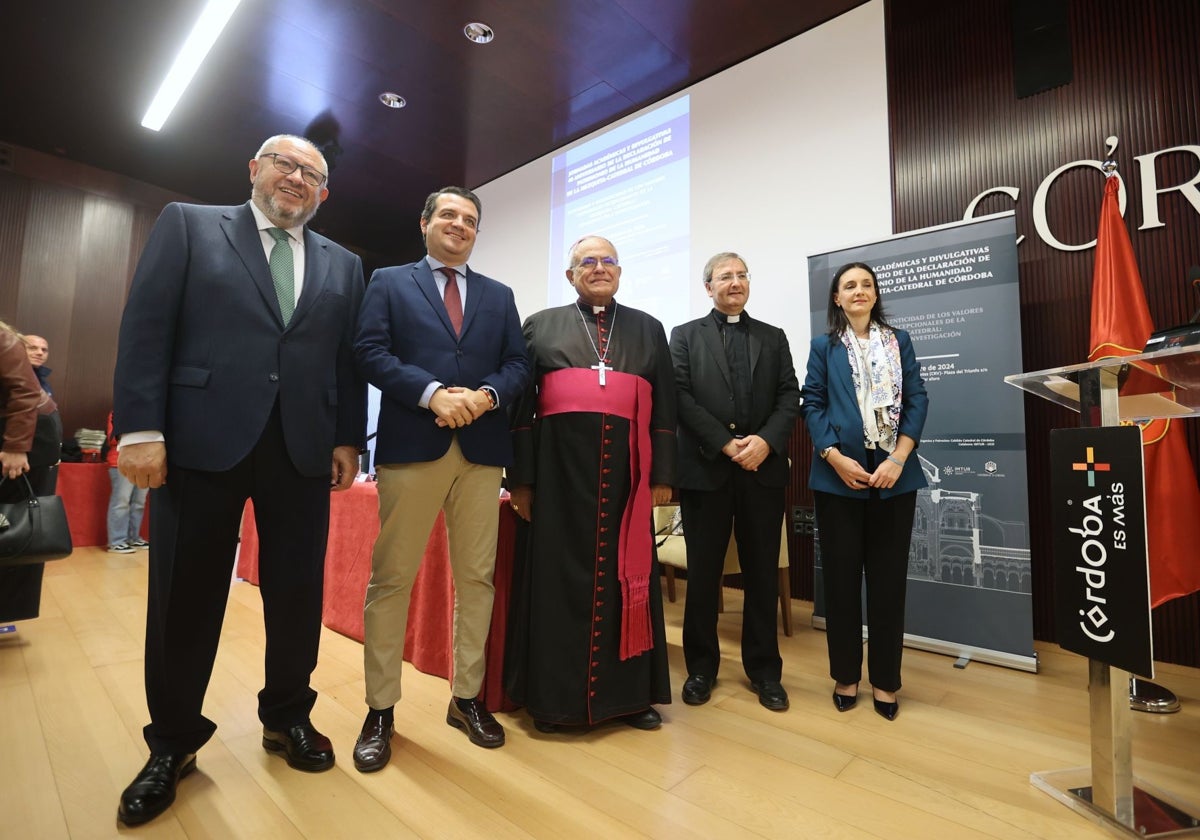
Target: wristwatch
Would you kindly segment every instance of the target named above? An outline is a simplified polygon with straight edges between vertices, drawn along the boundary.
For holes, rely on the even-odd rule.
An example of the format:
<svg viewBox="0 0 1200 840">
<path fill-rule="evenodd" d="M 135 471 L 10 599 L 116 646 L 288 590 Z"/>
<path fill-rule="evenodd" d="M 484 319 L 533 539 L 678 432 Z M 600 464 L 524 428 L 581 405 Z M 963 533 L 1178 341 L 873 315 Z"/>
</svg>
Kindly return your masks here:
<svg viewBox="0 0 1200 840">
<path fill-rule="evenodd" d="M 829 446 L 820 451 L 819 455 L 822 460 L 827 460 L 828 456 L 833 450 L 837 448 L 836 446 Z"/>
<path fill-rule="evenodd" d="M 492 386 L 488 385 L 482 385 L 480 388 L 488 398 L 490 404 L 489 411 L 497 408 L 498 404 L 498 394 Z"/>
</svg>

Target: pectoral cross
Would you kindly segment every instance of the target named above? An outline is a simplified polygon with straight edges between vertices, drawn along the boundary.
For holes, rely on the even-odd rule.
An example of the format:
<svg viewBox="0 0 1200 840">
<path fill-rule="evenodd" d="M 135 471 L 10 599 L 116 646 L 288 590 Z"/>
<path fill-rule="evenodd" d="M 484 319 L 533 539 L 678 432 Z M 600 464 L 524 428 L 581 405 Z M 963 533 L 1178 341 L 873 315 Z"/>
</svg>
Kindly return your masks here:
<svg viewBox="0 0 1200 840">
<path fill-rule="evenodd" d="M 598 371 L 598 382 L 601 387 L 606 387 L 606 371 L 615 370 L 611 366 L 607 366 L 602 358 L 597 365 L 591 366 L 591 369 Z"/>
</svg>

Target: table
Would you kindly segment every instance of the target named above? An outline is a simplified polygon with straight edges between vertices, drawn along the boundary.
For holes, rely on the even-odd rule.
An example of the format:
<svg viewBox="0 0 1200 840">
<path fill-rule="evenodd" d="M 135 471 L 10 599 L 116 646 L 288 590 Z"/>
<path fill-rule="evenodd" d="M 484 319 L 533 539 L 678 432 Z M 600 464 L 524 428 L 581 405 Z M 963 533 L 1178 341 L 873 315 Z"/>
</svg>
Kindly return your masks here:
<svg viewBox="0 0 1200 840">
<path fill-rule="evenodd" d="M 58 466 L 57 493 L 63 500 L 74 547 L 107 545 L 107 510 L 112 487 L 107 463 L 73 463 L 63 462 Z M 149 499 L 140 531 L 143 539 L 148 539 L 149 529 Z"/>
<path fill-rule="evenodd" d="M 360 642 L 364 640 L 363 607 L 371 566 L 371 555 L 379 529 L 377 488 L 374 482 L 356 482 L 349 490 L 331 495 L 330 525 L 325 567 L 323 619 L 324 626 Z M 453 671 L 452 628 L 454 590 L 449 566 L 446 527 L 440 512 L 430 535 L 423 563 L 413 585 L 405 643 L 405 659 L 420 671 L 449 679 Z M 495 597 L 491 627 L 486 646 L 486 674 L 480 697 L 489 711 L 509 711 L 517 708 L 503 693 L 503 671 L 507 618 L 511 591 L 516 519 L 506 498 L 501 500 L 495 577 Z M 259 542 L 251 503 L 247 502 L 236 574 L 257 586 Z"/>
</svg>

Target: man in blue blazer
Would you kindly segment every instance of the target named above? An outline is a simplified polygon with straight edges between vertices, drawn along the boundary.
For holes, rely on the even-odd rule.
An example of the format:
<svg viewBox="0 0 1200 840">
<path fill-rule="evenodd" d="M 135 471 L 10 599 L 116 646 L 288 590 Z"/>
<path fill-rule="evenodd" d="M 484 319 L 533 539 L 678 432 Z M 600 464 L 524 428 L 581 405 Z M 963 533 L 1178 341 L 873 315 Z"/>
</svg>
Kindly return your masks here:
<svg viewBox="0 0 1200 840">
<path fill-rule="evenodd" d="M 674 328 L 670 343 L 678 396 L 678 482 L 688 564 L 688 585 L 683 627 L 683 646 L 688 675 L 681 694 L 685 704 L 699 705 L 709 701 L 721 659 L 717 629 L 717 614 L 726 550 L 732 532 L 736 540 L 745 591 L 741 651 L 743 668 L 763 707 L 784 712 L 790 703 L 781 682 L 782 661 L 777 638 L 778 561 L 789 469 L 786 447 L 799 412 L 799 388 L 787 339 L 782 329 L 750 317 L 745 309 L 750 293 L 750 275 L 743 259 L 736 253 L 722 251 L 706 262 L 702 282 L 715 307 L 707 316 Z"/>
<path fill-rule="evenodd" d="M 452 695 L 446 722 L 464 731 L 475 745 L 491 748 L 504 744 L 503 728 L 477 699 L 484 679 L 485 645 L 491 621 L 500 488 L 503 468 L 513 460 L 507 410 L 525 390 L 531 373 L 512 289 L 467 267 L 482 213 L 478 197 L 462 187 L 446 187 L 429 195 L 419 220 L 428 255 L 419 262 L 375 271 L 360 313 L 355 349 L 363 376 L 382 392 L 376 455 L 381 527 L 375 547 L 364 612 L 366 701 L 369 709 L 354 751 L 355 767 L 364 773 L 380 770 L 390 759 L 394 704 L 401 698 L 401 672 L 411 588 L 439 509 L 445 512 L 455 592 Z"/>
<path fill-rule="evenodd" d="M 333 767 L 332 745 L 309 722 L 316 695 L 308 683 L 318 654 L 330 488 L 342 491 L 352 485 L 365 433 L 366 390 L 353 365 L 353 327 L 364 289 L 360 258 L 304 227 L 328 193 L 326 160 L 303 138 L 281 135 L 268 139 L 249 163 L 252 200 L 235 208 L 168 204 L 153 229 L 137 268 L 122 320 L 114 385 L 114 430 L 120 440 L 119 470 L 137 486 L 152 488 L 145 682 L 151 722 L 144 731 L 152 756 L 121 798 L 118 820 L 130 826 L 151 820 L 172 804 L 178 779 L 195 768 L 195 754 L 217 727 L 200 713 L 219 639 L 244 503 L 253 499 L 260 542 L 260 573 L 266 635 L 265 684 L 257 699 L 264 747 L 300 770 L 317 771 Z"/>
</svg>

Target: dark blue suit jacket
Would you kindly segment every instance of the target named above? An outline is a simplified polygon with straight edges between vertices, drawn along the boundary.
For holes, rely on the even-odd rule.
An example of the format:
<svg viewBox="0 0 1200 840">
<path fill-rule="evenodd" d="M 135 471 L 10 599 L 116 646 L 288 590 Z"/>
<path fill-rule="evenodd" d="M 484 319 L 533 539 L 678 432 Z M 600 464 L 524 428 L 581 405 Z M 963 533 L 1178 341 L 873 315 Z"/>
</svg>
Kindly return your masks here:
<svg viewBox="0 0 1200 840">
<path fill-rule="evenodd" d="M 305 228 L 305 272 L 301 297 L 288 327 L 284 328 L 265 253 L 249 203 L 234 208 L 169 204 L 158 219 L 139 262 L 123 317 L 114 385 L 114 428 L 117 433 L 157 430 L 165 434 L 169 463 L 192 469 L 221 472 L 239 463 L 257 442 L 278 399 L 287 450 L 298 471 L 309 477 L 329 476 L 333 448 L 338 445 L 364 446 L 366 407 L 365 387 L 353 365 L 352 342 L 354 323 L 364 290 L 360 258 L 325 238 Z"/>
<path fill-rule="evenodd" d="M 415 263 L 376 270 L 369 283 L 359 316 L 355 350 L 362 375 L 382 392 L 375 463 L 381 464 L 432 461 L 445 455 L 456 433 L 464 456 L 474 464 L 506 467 L 513 460 L 507 408 L 515 405 L 530 381 L 530 365 L 512 290 L 500 282 L 467 269 L 467 288 L 461 337 L 456 337 L 428 261 L 424 259 Z M 501 408 L 486 412 L 471 424 L 456 430 L 436 425 L 434 412 L 418 405 L 423 392 L 432 381 L 474 389 L 486 384 L 496 390 Z"/>
<path fill-rule="evenodd" d="M 842 454 L 855 459 L 866 469 L 867 464 L 863 433 L 863 420 L 858 403 L 846 348 L 839 339 L 824 334 L 812 339 L 805 382 L 802 391 L 802 414 L 817 453 L 830 446 L 837 446 Z M 928 399 L 910 338 L 904 330 L 894 329 L 900 350 L 902 375 L 902 404 L 898 432 L 919 443 L 928 408 Z M 851 497 L 868 498 L 869 490 L 851 490 L 826 461 L 814 455 L 809 479 L 810 489 Z M 885 498 L 919 489 L 927 484 L 915 450 L 906 461 L 900 477 L 892 488 L 880 490 L 880 497 Z"/>
</svg>

